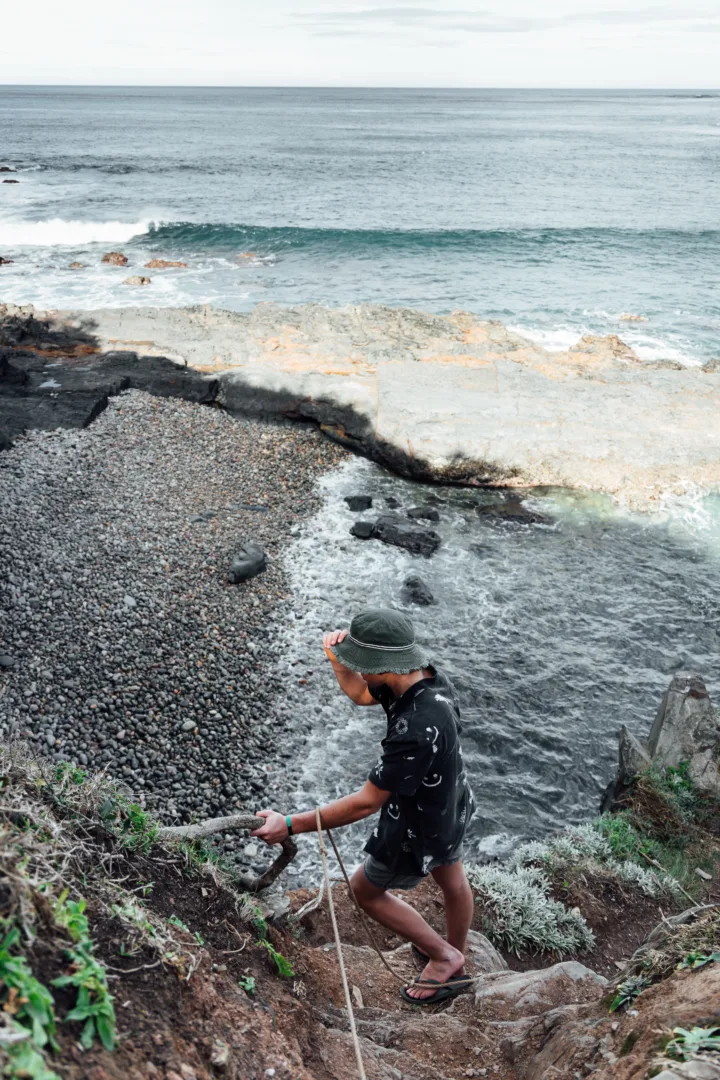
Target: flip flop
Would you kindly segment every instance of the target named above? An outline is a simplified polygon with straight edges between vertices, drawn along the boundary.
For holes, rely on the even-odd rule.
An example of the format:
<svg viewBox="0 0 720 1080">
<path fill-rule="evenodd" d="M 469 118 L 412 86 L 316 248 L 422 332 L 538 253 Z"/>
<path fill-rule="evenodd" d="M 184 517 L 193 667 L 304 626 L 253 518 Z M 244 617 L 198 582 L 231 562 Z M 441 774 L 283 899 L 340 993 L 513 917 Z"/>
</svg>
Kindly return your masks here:
<svg viewBox="0 0 720 1080">
<path fill-rule="evenodd" d="M 403 999 L 410 1004 L 424 1006 L 438 1003 L 457 996 L 469 987 L 471 981 L 467 975 L 463 974 L 450 977 L 446 982 L 459 985 L 444 986 L 439 981 L 429 978 L 422 981 L 422 987 L 425 988 L 430 985 L 435 985 L 439 987 L 431 996 L 423 998 L 415 998 L 409 995 L 405 987 L 401 988 L 400 993 Z M 414 983 L 409 985 L 418 985 Z"/>
</svg>

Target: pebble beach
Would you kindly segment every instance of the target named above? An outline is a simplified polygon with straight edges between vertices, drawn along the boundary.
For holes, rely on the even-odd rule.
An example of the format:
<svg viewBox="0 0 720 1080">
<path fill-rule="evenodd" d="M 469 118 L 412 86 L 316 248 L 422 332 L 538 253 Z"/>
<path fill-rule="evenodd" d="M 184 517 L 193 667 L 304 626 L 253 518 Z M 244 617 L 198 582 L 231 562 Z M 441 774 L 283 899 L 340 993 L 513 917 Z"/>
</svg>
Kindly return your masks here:
<svg viewBox="0 0 720 1080">
<path fill-rule="evenodd" d="M 232 419 L 220 410 L 132 391 L 117 397 L 90 427 L 81 431 L 31 432 L 0 458 L 0 735 L 27 738 L 40 758 L 107 769 L 165 821 L 184 821 L 256 807 L 292 751 L 282 747 L 282 677 L 292 658 L 276 656 L 276 646 L 291 600 L 279 558 L 300 522 L 319 507 L 318 478 L 345 457 L 345 452 L 310 428 Z M 228 583 L 227 572 L 235 551 L 245 540 L 259 544 L 269 557 L 266 573 L 238 585 Z"/>
</svg>

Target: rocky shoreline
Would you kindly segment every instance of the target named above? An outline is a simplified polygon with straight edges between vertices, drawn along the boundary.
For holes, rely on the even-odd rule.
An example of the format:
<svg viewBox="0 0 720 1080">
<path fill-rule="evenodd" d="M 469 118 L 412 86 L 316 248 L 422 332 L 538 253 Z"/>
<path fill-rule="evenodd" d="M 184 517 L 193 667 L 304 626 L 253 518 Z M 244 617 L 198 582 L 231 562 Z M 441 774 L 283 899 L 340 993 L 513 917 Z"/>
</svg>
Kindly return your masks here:
<svg viewBox="0 0 720 1080">
<path fill-rule="evenodd" d="M 254 808 L 277 768 L 293 754 L 280 737 L 289 718 L 281 696 L 283 678 L 273 652 L 290 604 L 280 558 L 298 522 L 318 508 L 317 477 L 344 456 L 344 451 L 311 428 L 232 419 L 224 412 L 132 391 L 113 397 L 95 423 L 85 431 L 33 432 L 0 457 L 0 590 L 0 654 L 0 737 L 28 737 L 40 761 L 70 760 L 93 769 L 106 768 L 166 822 Z M 238 548 L 247 540 L 259 544 L 268 556 L 268 570 L 248 581 L 231 585 L 227 574 Z"/>
<path fill-rule="evenodd" d="M 0 439 L 6 445 L 26 427 L 83 426 L 104 407 L 109 397 L 128 387 L 220 405 L 234 415 L 283 417 L 311 421 L 332 438 L 407 476 L 447 483 L 524 488 L 556 486 L 603 492 L 642 512 L 657 508 L 666 496 L 720 490 L 720 366 L 713 360 L 701 368 L 686 368 L 674 361 L 644 363 L 619 337 L 585 337 L 566 352 L 550 352 L 502 326 L 461 311 L 444 316 L 371 305 L 329 309 L 313 303 L 290 309 L 263 303 L 247 315 L 201 306 L 183 309 L 122 308 L 83 313 L 49 312 L 0 304 Z"/>
</svg>

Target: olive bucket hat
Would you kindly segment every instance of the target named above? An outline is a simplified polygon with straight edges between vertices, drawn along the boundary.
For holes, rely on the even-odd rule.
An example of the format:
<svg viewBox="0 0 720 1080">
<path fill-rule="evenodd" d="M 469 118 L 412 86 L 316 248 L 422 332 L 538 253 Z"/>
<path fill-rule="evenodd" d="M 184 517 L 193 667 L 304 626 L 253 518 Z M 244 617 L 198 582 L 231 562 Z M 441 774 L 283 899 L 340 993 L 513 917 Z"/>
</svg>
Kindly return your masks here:
<svg viewBox="0 0 720 1080">
<path fill-rule="evenodd" d="M 360 613 L 353 618 L 348 635 L 334 647 L 335 654 L 340 662 L 351 670 L 361 673 L 380 674 L 387 672 L 398 674 L 406 674 L 426 667 L 429 661 L 426 650 L 416 643 L 415 632 L 412 621 L 399 612 L 387 609 L 372 609 Z"/>
</svg>

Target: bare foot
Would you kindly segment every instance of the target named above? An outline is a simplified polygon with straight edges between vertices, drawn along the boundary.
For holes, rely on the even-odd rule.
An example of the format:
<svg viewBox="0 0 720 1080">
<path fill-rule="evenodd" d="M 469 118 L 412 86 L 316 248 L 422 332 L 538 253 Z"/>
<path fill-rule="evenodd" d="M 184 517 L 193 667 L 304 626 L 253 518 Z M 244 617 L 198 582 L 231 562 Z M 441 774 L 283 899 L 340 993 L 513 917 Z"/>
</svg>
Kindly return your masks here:
<svg viewBox="0 0 720 1080">
<path fill-rule="evenodd" d="M 418 982 L 423 982 L 432 979 L 439 983 L 445 983 L 454 975 L 463 973 L 465 958 L 460 951 L 448 945 L 441 960 L 431 959 L 418 977 Z M 432 997 L 436 991 L 433 987 L 421 987 L 411 984 L 406 989 L 408 996 L 417 999 Z"/>
</svg>

